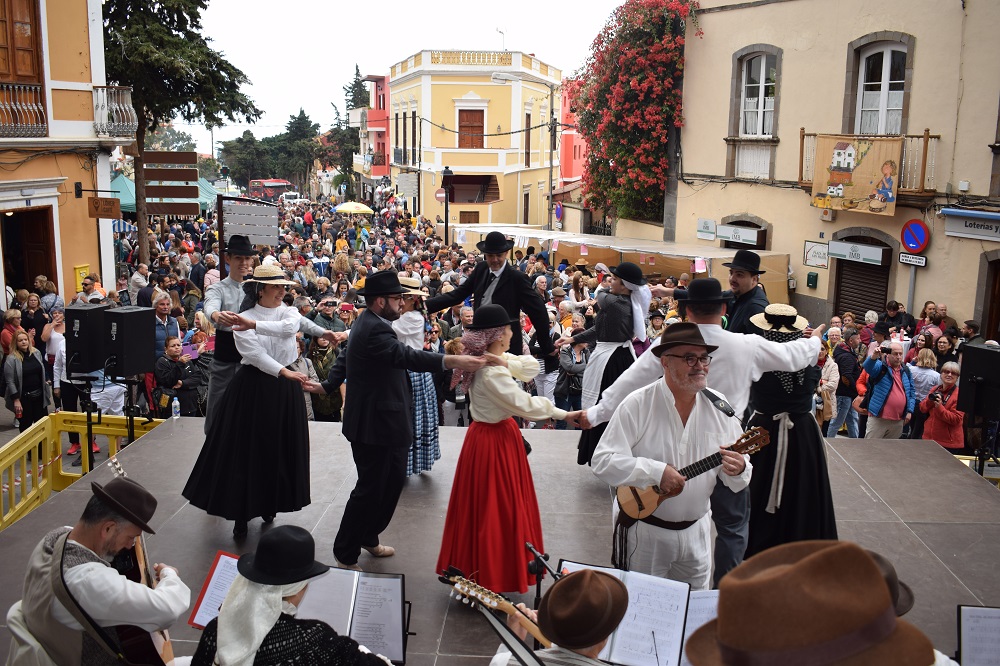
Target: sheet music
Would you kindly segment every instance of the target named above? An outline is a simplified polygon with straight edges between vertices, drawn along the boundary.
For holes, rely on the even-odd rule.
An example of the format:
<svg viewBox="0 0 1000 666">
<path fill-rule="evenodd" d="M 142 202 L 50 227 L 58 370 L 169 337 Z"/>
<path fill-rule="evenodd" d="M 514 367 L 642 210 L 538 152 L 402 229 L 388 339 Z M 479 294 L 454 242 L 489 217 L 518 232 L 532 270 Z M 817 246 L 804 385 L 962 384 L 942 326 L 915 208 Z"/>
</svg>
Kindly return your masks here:
<svg viewBox="0 0 1000 666">
<path fill-rule="evenodd" d="M 296 618 L 320 620 L 327 623 L 340 635 L 348 635 L 355 601 L 355 594 L 359 572 L 332 567 L 328 572 L 310 581 L 309 585 L 296 613 Z"/>
<path fill-rule="evenodd" d="M 1000 608 L 965 606 L 959 606 L 960 619 L 960 653 L 962 666 L 1000 666 Z"/>
<path fill-rule="evenodd" d="M 188 623 L 199 628 L 203 628 L 218 616 L 220 608 L 230 588 L 238 573 L 237 568 L 238 557 L 219 551 L 216 557 L 216 561 L 209 573 L 203 586 L 201 594 L 190 619 Z"/>
<path fill-rule="evenodd" d="M 717 617 L 719 590 L 695 590 L 690 593 L 686 620 L 684 630 L 684 640 L 685 644 L 690 637 L 696 630 Z M 692 666 L 686 655 L 686 648 L 681 657 L 681 666 Z"/>
<path fill-rule="evenodd" d="M 403 634 L 403 599 L 402 578 L 397 576 L 381 576 L 377 574 L 361 574 L 356 593 L 354 616 L 351 623 L 350 636 L 373 652 L 387 657 L 394 661 L 402 661 L 404 657 Z"/>
</svg>

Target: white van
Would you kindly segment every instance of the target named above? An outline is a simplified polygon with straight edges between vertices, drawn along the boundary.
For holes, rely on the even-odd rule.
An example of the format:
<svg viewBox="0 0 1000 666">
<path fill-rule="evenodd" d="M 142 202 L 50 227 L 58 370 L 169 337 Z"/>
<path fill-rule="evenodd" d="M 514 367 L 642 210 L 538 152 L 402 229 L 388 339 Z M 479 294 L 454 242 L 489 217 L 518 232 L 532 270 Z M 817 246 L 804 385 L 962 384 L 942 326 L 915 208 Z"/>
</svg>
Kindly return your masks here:
<svg viewBox="0 0 1000 666">
<path fill-rule="evenodd" d="M 309 199 L 302 197 L 300 193 L 292 191 L 287 191 L 279 196 L 280 201 L 287 207 L 289 207 L 300 204 L 306 204 L 310 203 Z"/>
</svg>

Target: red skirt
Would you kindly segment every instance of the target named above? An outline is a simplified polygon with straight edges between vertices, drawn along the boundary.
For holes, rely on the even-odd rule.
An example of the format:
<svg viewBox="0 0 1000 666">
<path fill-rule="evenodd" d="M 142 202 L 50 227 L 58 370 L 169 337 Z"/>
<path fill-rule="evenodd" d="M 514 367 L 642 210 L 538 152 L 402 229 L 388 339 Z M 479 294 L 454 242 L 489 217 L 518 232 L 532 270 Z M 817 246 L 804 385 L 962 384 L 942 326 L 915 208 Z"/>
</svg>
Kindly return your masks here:
<svg viewBox="0 0 1000 666">
<path fill-rule="evenodd" d="M 533 556 L 524 545 L 529 540 L 539 551 L 544 552 L 540 519 L 535 490 L 520 431 L 512 418 L 496 424 L 473 422 L 469 427 L 458 462 L 448 508 L 437 569 L 441 573 L 451 566 L 458 568 L 470 579 L 495 592 L 526 592 L 533 581 L 526 568 Z"/>
</svg>

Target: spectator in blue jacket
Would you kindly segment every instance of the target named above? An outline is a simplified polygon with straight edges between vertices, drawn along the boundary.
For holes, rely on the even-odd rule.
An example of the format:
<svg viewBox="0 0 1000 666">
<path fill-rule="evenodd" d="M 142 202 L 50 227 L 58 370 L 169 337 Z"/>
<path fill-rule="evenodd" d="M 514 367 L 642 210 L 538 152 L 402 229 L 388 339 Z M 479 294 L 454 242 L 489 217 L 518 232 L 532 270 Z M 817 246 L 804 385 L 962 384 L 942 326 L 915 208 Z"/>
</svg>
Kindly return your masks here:
<svg viewBox="0 0 1000 666">
<path fill-rule="evenodd" d="M 154 347 L 156 360 L 165 354 L 165 342 L 168 337 L 180 337 L 179 327 L 176 318 L 170 316 L 170 312 L 172 305 L 172 299 L 168 294 L 162 293 L 152 302 L 155 309 L 155 338 Z"/>
<path fill-rule="evenodd" d="M 899 439 L 905 424 L 910 421 L 915 407 L 915 394 L 912 378 L 908 368 L 903 362 L 903 351 L 901 343 L 892 342 L 887 350 L 883 346 L 877 347 L 864 362 L 863 366 L 874 384 L 868 408 L 869 415 L 865 435 L 865 439 Z"/>
</svg>

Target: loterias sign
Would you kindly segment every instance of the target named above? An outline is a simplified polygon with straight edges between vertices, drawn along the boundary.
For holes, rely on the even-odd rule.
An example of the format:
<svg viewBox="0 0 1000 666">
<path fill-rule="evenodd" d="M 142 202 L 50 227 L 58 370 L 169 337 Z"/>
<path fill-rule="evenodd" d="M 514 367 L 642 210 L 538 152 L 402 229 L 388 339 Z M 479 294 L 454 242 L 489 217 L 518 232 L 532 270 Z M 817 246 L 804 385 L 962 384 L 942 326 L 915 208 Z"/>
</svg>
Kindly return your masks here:
<svg viewBox="0 0 1000 666">
<path fill-rule="evenodd" d="M 946 215 L 945 232 L 947 236 L 961 237 L 1000 242 L 1000 214 L 991 212 L 950 208 L 946 208 L 941 211 Z"/>
</svg>

